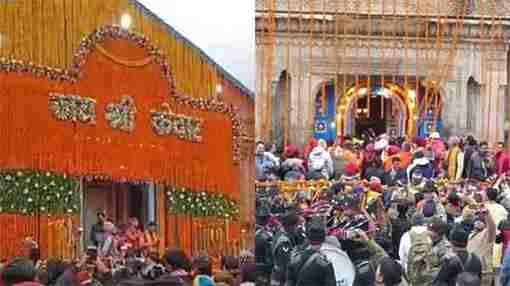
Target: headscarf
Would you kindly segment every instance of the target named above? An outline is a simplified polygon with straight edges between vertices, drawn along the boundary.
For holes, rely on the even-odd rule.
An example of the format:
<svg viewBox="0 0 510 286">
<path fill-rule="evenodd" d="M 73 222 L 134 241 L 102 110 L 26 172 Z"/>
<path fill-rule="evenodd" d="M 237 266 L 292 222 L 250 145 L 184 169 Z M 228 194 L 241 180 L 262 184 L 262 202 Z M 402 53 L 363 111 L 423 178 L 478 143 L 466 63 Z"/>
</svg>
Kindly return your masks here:
<svg viewBox="0 0 510 286">
<path fill-rule="evenodd" d="M 285 149 L 284 157 L 285 159 L 292 158 L 298 158 L 300 155 L 299 149 L 294 145 L 288 145 Z"/>
<path fill-rule="evenodd" d="M 346 176 L 350 177 L 354 176 L 360 172 L 359 167 L 353 162 L 349 162 L 344 168 L 344 172 Z"/>
<path fill-rule="evenodd" d="M 453 146 L 459 144 L 460 142 L 460 138 L 456 136 L 453 136 L 449 138 L 448 143 L 449 146 Z"/>
<path fill-rule="evenodd" d="M 312 138 L 304 149 L 304 158 L 308 158 L 309 155 L 316 146 L 318 146 L 318 141 L 314 138 Z"/>
</svg>

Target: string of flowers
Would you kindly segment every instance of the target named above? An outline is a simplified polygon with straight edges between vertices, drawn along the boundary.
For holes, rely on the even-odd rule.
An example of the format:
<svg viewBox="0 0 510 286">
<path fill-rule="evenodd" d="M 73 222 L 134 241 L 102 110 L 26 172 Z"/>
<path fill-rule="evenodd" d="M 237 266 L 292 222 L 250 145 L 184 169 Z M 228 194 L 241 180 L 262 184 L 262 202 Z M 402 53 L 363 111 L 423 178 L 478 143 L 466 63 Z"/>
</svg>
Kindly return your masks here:
<svg viewBox="0 0 510 286">
<path fill-rule="evenodd" d="M 215 217 L 230 220 L 235 220 L 239 213 L 239 207 L 237 203 L 221 194 L 213 194 L 205 192 L 197 192 L 182 188 L 175 188 L 167 192 L 168 203 L 172 214 L 189 215 L 195 217 Z"/>
<path fill-rule="evenodd" d="M 80 193 L 76 190 L 77 182 L 65 175 L 60 175 L 49 172 L 42 172 L 23 170 L 10 170 L 0 172 L 0 213 L 13 213 L 30 215 L 36 213 L 49 215 L 53 215 L 75 213 L 79 211 L 81 198 Z"/>
<path fill-rule="evenodd" d="M 126 30 L 118 26 L 106 26 L 94 30 L 88 37 L 83 38 L 77 51 L 74 55 L 74 62 L 70 68 L 66 70 L 38 65 L 31 62 L 25 62 L 20 60 L 5 58 L 0 58 L 0 72 L 9 72 L 32 75 L 38 78 L 47 78 L 51 80 L 76 83 L 82 77 L 82 68 L 85 63 L 88 56 L 97 46 L 108 38 L 128 40 L 141 48 L 144 48 L 153 59 L 154 63 L 160 66 L 162 77 L 168 82 L 169 92 L 168 96 L 171 101 L 184 105 L 192 107 L 193 109 L 213 112 L 222 113 L 229 117 L 232 123 L 232 142 L 233 160 L 234 164 L 239 164 L 242 158 L 241 152 L 243 139 L 247 136 L 240 119 L 233 105 L 214 98 L 196 98 L 186 94 L 178 93 L 175 87 L 175 82 L 171 71 L 171 67 L 162 51 L 151 43 L 146 37 Z"/>
</svg>

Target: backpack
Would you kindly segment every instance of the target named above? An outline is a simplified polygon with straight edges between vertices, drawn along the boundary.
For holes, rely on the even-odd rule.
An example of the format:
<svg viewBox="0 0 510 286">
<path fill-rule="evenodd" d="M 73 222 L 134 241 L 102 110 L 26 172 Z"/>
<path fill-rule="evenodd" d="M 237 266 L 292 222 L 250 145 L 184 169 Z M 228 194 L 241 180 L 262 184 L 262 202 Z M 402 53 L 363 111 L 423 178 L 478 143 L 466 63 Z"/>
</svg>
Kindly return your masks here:
<svg viewBox="0 0 510 286">
<path fill-rule="evenodd" d="M 407 274 L 408 279 L 411 285 L 415 286 L 422 285 L 432 285 L 433 282 L 438 271 L 438 269 L 433 269 L 434 263 L 434 256 L 432 252 L 432 239 L 424 233 L 419 233 L 411 230 L 409 234 L 411 239 L 411 246 L 408 257 Z"/>
<path fill-rule="evenodd" d="M 370 262 L 366 260 L 363 261 L 355 265 L 355 277 L 354 281 L 353 286 L 369 286 L 374 285 L 375 281 L 375 277 L 376 271 Z"/>
</svg>

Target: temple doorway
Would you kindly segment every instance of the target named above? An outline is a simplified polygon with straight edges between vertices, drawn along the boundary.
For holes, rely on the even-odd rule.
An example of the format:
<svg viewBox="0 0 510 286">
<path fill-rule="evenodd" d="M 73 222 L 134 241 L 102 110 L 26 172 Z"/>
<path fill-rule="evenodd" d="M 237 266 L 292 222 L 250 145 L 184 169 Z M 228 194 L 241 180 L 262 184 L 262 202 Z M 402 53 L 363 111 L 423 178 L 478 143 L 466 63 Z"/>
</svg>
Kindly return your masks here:
<svg viewBox="0 0 510 286">
<path fill-rule="evenodd" d="M 337 131 L 340 136 L 351 136 L 360 137 L 371 129 L 375 135 L 387 134 L 393 137 L 398 137 L 408 135 L 413 129 L 416 124 L 414 115 L 416 111 L 416 92 L 412 89 L 405 89 L 394 83 L 387 83 L 383 85 L 371 85 L 369 88 L 365 87 L 360 88 L 352 87 L 337 100 Z"/>
<path fill-rule="evenodd" d="M 391 106 L 391 102 L 385 102 L 385 97 L 376 96 L 372 96 L 369 109 L 368 104 L 366 97 L 357 99 L 357 103 L 355 104 L 357 120 L 355 122 L 354 133 L 356 137 L 361 137 L 365 133 L 370 130 L 371 130 L 377 135 L 384 133 L 386 133 L 388 121 L 386 109 L 386 103 L 389 103 Z M 385 109 L 383 112 L 383 108 Z"/>
<path fill-rule="evenodd" d="M 92 226 L 97 220 L 96 214 L 99 209 L 105 211 L 108 218 L 117 226 L 121 226 L 127 222 L 129 218 L 133 217 L 138 219 L 141 224 L 145 225 L 151 221 L 156 221 L 156 196 L 153 184 L 139 183 L 126 183 L 107 181 L 91 181 L 83 183 L 83 199 L 84 209 L 83 216 L 85 236 L 85 245 L 88 245 L 90 234 L 89 232 Z"/>
</svg>

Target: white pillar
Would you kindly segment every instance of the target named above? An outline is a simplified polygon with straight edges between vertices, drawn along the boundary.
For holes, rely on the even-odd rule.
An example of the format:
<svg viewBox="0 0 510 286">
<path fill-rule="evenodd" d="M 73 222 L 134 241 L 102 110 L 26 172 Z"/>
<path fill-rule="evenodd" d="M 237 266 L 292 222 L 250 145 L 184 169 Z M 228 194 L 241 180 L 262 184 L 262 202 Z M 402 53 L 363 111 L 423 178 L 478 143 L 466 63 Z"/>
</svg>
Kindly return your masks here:
<svg viewBox="0 0 510 286">
<path fill-rule="evenodd" d="M 147 218 L 148 222 L 156 222 L 156 207 L 157 209 L 156 200 L 155 187 L 153 182 L 151 182 L 146 185 L 148 195 L 147 198 L 147 211 L 148 209 Z"/>
</svg>

